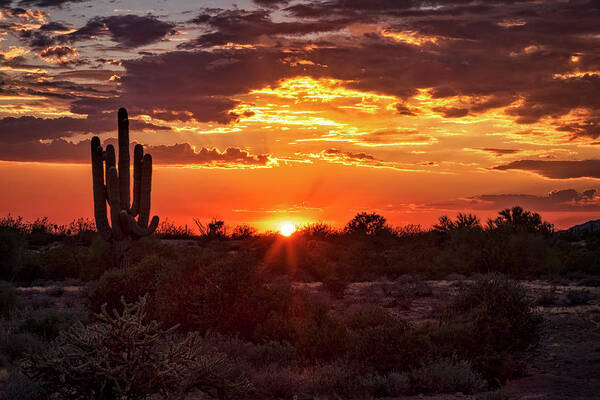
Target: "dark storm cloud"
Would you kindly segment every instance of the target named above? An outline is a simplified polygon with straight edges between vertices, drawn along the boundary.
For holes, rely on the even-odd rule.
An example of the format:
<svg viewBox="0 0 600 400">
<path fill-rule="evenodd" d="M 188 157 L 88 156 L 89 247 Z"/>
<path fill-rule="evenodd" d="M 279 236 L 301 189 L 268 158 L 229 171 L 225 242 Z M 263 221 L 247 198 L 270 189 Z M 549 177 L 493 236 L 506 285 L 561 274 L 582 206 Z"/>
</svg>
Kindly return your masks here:
<svg viewBox="0 0 600 400">
<path fill-rule="evenodd" d="M 41 31 L 35 30 L 28 30 L 24 31 L 21 31 L 20 35 L 21 39 L 28 43 L 32 48 L 40 49 L 41 48 L 46 48 L 55 44 L 57 41 L 55 37 Z"/>
<path fill-rule="evenodd" d="M 503 108 L 507 116 L 522 124 L 531 124 L 548 117 L 556 118 L 555 127 L 574 136 L 599 137 L 597 116 L 600 110 L 600 75 L 592 73 L 585 76 L 577 71 L 600 71 L 600 47 L 598 43 L 600 9 L 597 1 L 545 2 L 499 0 L 480 2 L 465 1 L 383 0 L 333 0 L 292 3 L 284 10 L 290 19 L 272 19 L 270 10 L 207 10 L 192 21 L 207 29 L 206 33 L 179 46 L 184 50 L 138 56 L 132 53 L 123 62 L 99 58 L 94 61 L 121 64 L 126 72 L 120 74 L 119 94 L 108 98 L 74 98 L 70 111 L 95 117 L 124 105 L 134 113 L 144 113 L 166 121 L 232 122 L 240 118 L 233 110 L 239 101 L 236 97 L 255 89 L 277 84 L 279 80 L 300 75 L 344 80 L 349 88 L 400 97 L 395 109 L 402 115 L 419 115 L 419 109 L 404 101 L 419 93 L 419 89 L 429 89 L 433 99 L 441 100 L 459 96 L 465 99 L 458 105 L 435 104 L 434 110 L 447 119 L 475 116 L 492 109 Z M 158 41 L 174 33 L 175 25 L 150 16 L 120 15 L 93 18 L 76 32 L 62 35 L 51 35 L 63 28 L 48 22 L 41 30 L 20 31 L 21 38 L 38 52 L 51 46 L 106 36 L 129 49 Z M 316 39 L 314 33 L 335 33 L 355 22 L 377 22 L 384 30 L 363 34 L 334 34 Z M 262 44 L 254 49 L 205 51 L 199 49 L 227 44 Z M 424 40 L 417 43 L 386 36 L 387 32 L 409 32 Z M 560 120 L 575 109 L 587 111 L 590 117 L 577 120 Z M 284 5 L 285 1 L 258 0 L 260 6 Z M 64 1 L 32 0 L 31 4 L 64 4 Z M 299 65 L 292 60 L 304 60 L 314 65 Z M 293 42 L 283 37 L 294 35 Z"/>
<path fill-rule="evenodd" d="M 67 26 L 59 22 L 54 21 L 43 25 L 38 29 L 42 31 L 58 32 L 62 32 L 70 30 L 71 29 Z"/>
<path fill-rule="evenodd" d="M 556 161 L 534 160 L 521 160 L 512 162 L 507 164 L 494 167 L 493 169 L 500 170 L 517 170 L 530 171 L 545 177 L 553 179 L 559 179 L 582 178 L 586 177 L 591 178 L 600 178 L 600 160 L 594 159 L 589 160 L 573 161 Z"/>
<path fill-rule="evenodd" d="M 600 195 L 596 189 L 591 189 L 580 192 L 573 189 L 566 189 L 562 190 L 554 190 L 543 196 L 524 194 L 487 194 L 441 202 L 431 203 L 424 206 L 430 208 L 454 210 L 459 209 L 484 210 L 497 210 L 517 206 L 538 211 L 577 211 L 581 212 L 600 211 Z"/>
<path fill-rule="evenodd" d="M 490 153 L 496 156 L 500 156 L 514 154 L 519 152 L 519 150 L 514 149 L 510 149 L 490 148 L 483 148 L 479 149 L 476 149 L 486 152 Z"/>
<path fill-rule="evenodd" d="M 600 118 L 590 118 L 579 122 L 565 124 L 558 127 L 557 130 L 561 131 L 570 132 L 575 136 L 584 136 L 596 138 L 600 136 Z"/>
<path fill-rule="evenodd" d="M 260 7 L 271 8 L 275 9 L 289 4 L 291 0 L 253 0 L 254 3 Z"/>
<path fill-rule="evenodd" d="M 82 114 L 98 113 L 115 109 L 124 104 L 134 114 L 143 113 L 170 120 L 176 116 L 180 119 L 186 117 L 180 112 L 189 112 L 197 121 L 226 123 L 235 120 L 240 116 L 230 111 L 239 103 L 230 96 L 246 93 L 253 89 L 272 84 L 285 77 L 293 76 L 299 69 L 290 66 L 283 61 L 285 55 L 278 52 L 264 50 L 171 52 L 153 56 L 146 56 L 136 60 L 127 60 L 123 62 L 126 72 L 120 81 L 122 95 L 117 99 L 87 99 L 73 103 L 71 111 Z M 166 113 L 154 110 L 166 110 Z"/>
<path fill-rule="evenodd" d="M 8 117 L 0 119 L 0 147 L 4 147 L 16 144 L 31 143 L 40 140 L 48 140 L 62 138 L 84 133 L 101 133 L 115 130 L 116 122 L 113 115 L 93 115 L 86 118 L 80 118 L 64 117 L 49 119 L 27 116 L 15 118 L 13 117 Z M 132 130 L 151 129 L 169 129 L 139 121 L 131 120 L 131 126 Z"/>
<path fill-rule="evenodd" d="M 222 152 L 213 148 L 202 148 L 197 152 L 187 143 L 165 146 L 144 146 L 144 152 L 152 154 L 154 165 L 181 165 L 186 164 L 228 167 L 247 166 L 266 166 L 269 161 L 268 155 L 254 155 L 245 150 L 237 148 L 228 148 Z M 78 143 L 74 143 L 60 139 L 47 143 L 38 142 L 22 143 L 10 143 L 0 147 L 0 160 L 7 161 L 34 162 L 79 163 L 87 163 L 90 159 L 90 140 L 84 140 Z M 108 140 L 104 145 L 109 143 L 116 145 L 116 140 Z M 132 152 L 136 143 L 132 143 L 130 151 Z"/>
<path fill-rule="evenodd" d="M 74 32 L 67 35 L 61 36 L 61 40 L 66 41 L 75 42 L 83 40 L 88 40 L 100 35 L 107 31 L 112 40 L 125 47 L 132 48 L 138 47 L 156 42 L 167 36 L 175 33 L 175 26 L 173 23 L 161 21 L 155 17 L 151 16 L 123 15 L 103 17 L 97 17 L 88 21 L 86 25 Z"/>
<path fill-rule="evenodd" d="M 560 118 L 577 107 L 596 112 L 600 111 L 598 75 L 569 76 L 569 72 L 581 70 L 599 70 L 598 43 L 600 8 L 598 1 L 562 2 L 491 1 L 476 5 L 468 1 L 392 1 L 340 0 L 296 4 L 285 9 L 290 15 L 312 21 L 346 18 L 355 22 L 386 21 L 391 31 L 408 31 L 428 39 L 422 44 L 400 43 L 392 44 L 376 34 L 368 34 L 361 45 L 314 51 L 307 59 L 329 67 L 327 72 L 332 76 L 352 80 L 357 88 L 410 97 L 415 88 L 432 88 L 434 97 L 473 96 L 473 103 L 462 107 L 439 108 L 438 112 L 448 119 L 481 113 L 493 108 L 505 107 L 520 98 L 524 101 L 506 111 L 519 123 L 530 124 L 546 117 Z M 572 125 L 566 125 L 561 128 L 576 135 L 597 136 L 597 127 L 591 121 Z M 410 116 L 409 110 L 401 108 L 399 112 Z"/>
<path fill-rule="evenodd" d="M 19 5 L 29 7 L 58 7 L 60 8 L 69 3 L 79 3 L 89 1 L 87 0 L 20 0 L 18 3 Z"/>
<path fill-rule="evenodd" d="M 193 19 L 192 23 L 208 25 L 214 31 L 202 35 L 192 41 L 181 44 L 180 48 L 208 47 L 230 43 L 245 44 L 254 44 L 263 36 L 273 37 L 279 35 L 301 35 L 310 33 L 336 31 L 344 28 L 347 24 L 347 20 L 327 20 L 304 23 L 305 22 L 273 22 L 270 16 L 270 10 L 261 10 L 249 11 L 236 9 L 234 10 L 223 10 L 214 15 L 207 13 L 202 14 Z"/>
</svg>

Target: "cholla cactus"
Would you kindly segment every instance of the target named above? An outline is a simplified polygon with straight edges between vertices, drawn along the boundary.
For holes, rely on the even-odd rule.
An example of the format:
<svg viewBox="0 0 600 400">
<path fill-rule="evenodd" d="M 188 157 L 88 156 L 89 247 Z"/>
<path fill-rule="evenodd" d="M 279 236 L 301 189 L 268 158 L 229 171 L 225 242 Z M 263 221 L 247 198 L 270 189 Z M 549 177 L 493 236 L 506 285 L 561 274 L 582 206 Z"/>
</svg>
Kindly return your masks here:
<svg viewBox="0 0 600 400">
<path fill-rule="evenodd" d="M 148 226 L 149 219 L 151 196 L 152 158 L 150 154 L 144 154 L 143 146 L 139 144 L 135 146 L 133 164 L 134 168 L 133 179 L 133 203 L 130 205 L 130 166 L 129 143 L 129 122 L 126 109 L 122 108 L 118 110 L 118 143 L 119 149 L 118 170 L 116 164 L 114 147 L 109 144 L 104 151 L 97 136 L 92 138 L 91 147 L 94 205 L 94 212 L 97 230 L 104 239 L 108 241 L 118 242 L 131 238 L 137 238 L 149 235 L 154 232 L 158 225 L 160 219 L 155 215 Z M 110 216 L 111 224 L 109 225 L 107 214 L 107 204 L 110 205 Z"/>
<path fill-rule="evenodd" d="M 104 304 L 101 313 L 96 315 L 96 322 L 86 326 L 79 322 L 61 333 L 46 352 L 29 356 L 24 361 L 24 372 L 51 395 L 71 399 L 146 399 L 158 395 L 164 398 L 179 398 L 184 393 L 196 390 L 207 392 L 216 392 L 219 397 L 242 397 L 252 390 L 252 384 L 239 374 L 223 354 L 207 354 L 201 337 L 194 332 L 177 343 L 171 329 L 163 329 L 160 323 L 147 320 L 147 297 L 142 297 L 137 303 L 126 304 L 122 298 L 124 309 L 121 315 L 115 311 L 111 314 L 107 312 Z"/>
</svg>

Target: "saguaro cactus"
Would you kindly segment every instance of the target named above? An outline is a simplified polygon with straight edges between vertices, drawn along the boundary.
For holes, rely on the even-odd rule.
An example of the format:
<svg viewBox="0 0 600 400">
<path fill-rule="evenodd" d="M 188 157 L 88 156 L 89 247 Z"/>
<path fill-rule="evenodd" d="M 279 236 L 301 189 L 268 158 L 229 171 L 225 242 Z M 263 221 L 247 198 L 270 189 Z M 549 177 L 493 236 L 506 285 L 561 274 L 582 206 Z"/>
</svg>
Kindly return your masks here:
<svg viewBox="0 0 600 400">
<path fill-rule="evenodd" d="M 130 206 L 130 167 L 129 144 L 129 121 L 126 109 L 122 108 L 118 112 L 118 143 L 119 149 L 118 170 L 116 166 L 115 151 L 113 145 L 107 145 L 104 151 L 101 145 L 100 140 L 96 135 L 91 142 L 91 152 L 94 202 L 94 212 L 97 230 L 105 240 L 118 243 L 131 239 L 135 239 L 152 234 L 158 226 L 159 218 L 155 215 L 148 226 L 150 210 L 152 167 L 152 158 L 150 154 L 144 154 L 143 145 L 137 144 L 134 149 L 133 196 L 133 202 Z M 110 207 L 110 225 L 107 216 L 107 203 Z"/>
</svg>

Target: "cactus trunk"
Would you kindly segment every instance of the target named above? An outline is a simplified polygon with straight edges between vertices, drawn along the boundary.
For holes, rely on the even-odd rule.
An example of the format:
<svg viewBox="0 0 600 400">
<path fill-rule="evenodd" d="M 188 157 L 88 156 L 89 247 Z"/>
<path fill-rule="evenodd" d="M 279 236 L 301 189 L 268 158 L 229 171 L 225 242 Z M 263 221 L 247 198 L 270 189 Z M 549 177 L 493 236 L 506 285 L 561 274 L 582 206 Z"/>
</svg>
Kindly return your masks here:
<svg viewBox="0 0 600 400">
<path fill-rule="evenodd" d="M 94 206 L 94 213 L 97 229 L 102 238 L 115 244 L 115 248 L 120 248 L 118 257 L 122 264 L 126 257 L 123 253 L 128 247 L 127 243 L 131 240 L 152 234 L 158 226 L 159 218 L 155 215 L 148 226 L 150 214 L 152 169 L 152 158 L 150 154 L 144 154 L 143 147 L 139 144 L 135 146 L 133 161 L 134 166 L 133 179 L 133 201 L 130 208 L 130 185 L 129 126 L 127 111 L 123 108 L 118 111 L 118 141 L 119 149 L 118 170 L 116 163 L 115 150 L 112 145 L 107 145 L 104 152 L 98 137 L 94 137 L 91 142 L 91 152 Z M 110 225 L 107 216 L 107 202 L 110 207 Z"/>
</svg>

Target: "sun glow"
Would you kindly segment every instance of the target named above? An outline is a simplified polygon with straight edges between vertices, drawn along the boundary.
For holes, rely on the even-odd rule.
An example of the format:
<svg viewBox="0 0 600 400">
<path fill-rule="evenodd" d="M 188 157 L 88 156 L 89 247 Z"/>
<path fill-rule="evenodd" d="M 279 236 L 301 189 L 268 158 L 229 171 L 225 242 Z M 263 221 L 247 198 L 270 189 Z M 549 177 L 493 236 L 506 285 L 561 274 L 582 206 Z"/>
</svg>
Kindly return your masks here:
<svg viewBox="0 0 600 400">
<path fill-rule="evenodd" d="M 292 223 L 286 222 L 281 225 L 279 230 L 281 235 L 287 237 L 291 236 L 296 230 L 296 226 Z"/>
</svg>

